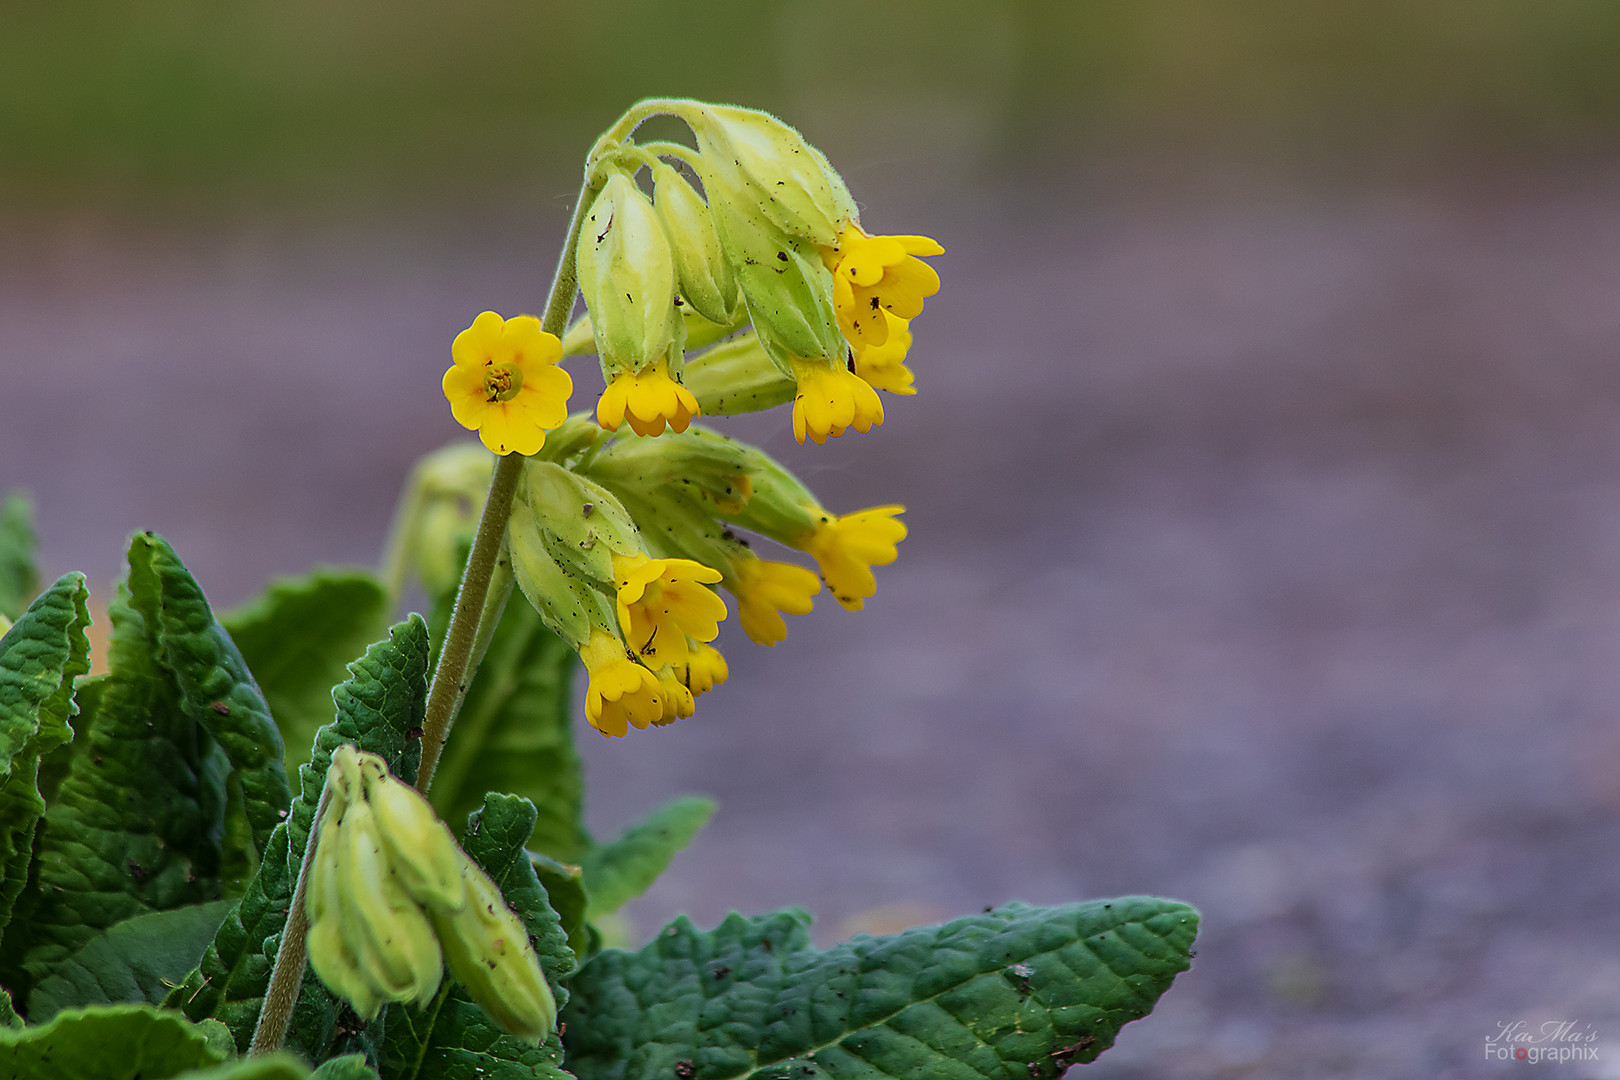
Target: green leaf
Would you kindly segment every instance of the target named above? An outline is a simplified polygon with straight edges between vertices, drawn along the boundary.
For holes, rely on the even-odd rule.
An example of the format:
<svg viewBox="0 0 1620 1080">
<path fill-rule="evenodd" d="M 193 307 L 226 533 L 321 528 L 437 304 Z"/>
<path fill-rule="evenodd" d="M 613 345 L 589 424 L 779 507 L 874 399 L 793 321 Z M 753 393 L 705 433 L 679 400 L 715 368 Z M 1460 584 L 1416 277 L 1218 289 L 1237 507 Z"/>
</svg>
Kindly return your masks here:
<svg viewBox="0 0 1620 1080">
<path fill-rule="evenodd" d="M 174 1080 L 310 1080 L 312 1075 L 308 1069 L 296 1056 L 286 1053 L 277 1054 L 232 1061 L 211 1068 L 184 1073 Z"/>
<path fill-rule="evenodd" d="M 531 851 L 531 863 L 553 909 L 557 912 L 571 948 L 578 958 L 593 954 L 596 950 L 594 933 L 588 922 L 588 897 L 584 885 L 582 869 Z"/>
<path fill-rule="evenodd" d="M 344 678 L 345 665 L 379 635 L 386 624 L 388 597 L 374 576 L 365 571 L 319 570 L 303 577 L 274 582 L 261 597 L 221 618 L 258 682 L 283 737 L 286 773 L 296 779 L 298 766 L 309 760 L 310 744 L 317 729 L 334 717 L 331 688 Z"/>
<path fill-rule="evenodd" d="M 0 505 L 0 616 L 15 620 L 39 591 L 37 571 L 34 560 L 35 538 L 31 523 L 31 503 L 23 494 L 10 494 Z"/>
<path fill-rule="evenodd" d="M 364 1054 L 351 1054 L 332 1058 L 322 1063 L 312 1075 L 311 1080 L 378 1080 L 378 1074 L 367 1063 Z"/>
<path fill-rule="evenodd" d="M 710 819 L 717 806 L 712 800 L 699 796 L 683 796 L 671 801 L 631 827 L 617 840 L 593 848 L 583 861 L 584 881 L 589 898 L 590 918 L 595 919 L 618 910 L 623 904 L 645 892 L 668 866 L 674 855 L 685 848 Z"/>
<path fill-rule="evenodd" d="M 10 992 L 0 987 L 0 1027 L 11 1028 L 20 1028 L 24 1026 L 24 1021 L 16 1012 L 12 1002 Z"/>
<path fill-rule="evenodd" d="M 223 1052 L 211 1042 L 207 1032 L 172 1012 L 145 1005 L 119 1005 L 61 1012 L 48 1024 L 0 1030 L 0 1076 L 22 1080 L 164 1080 L 194 1069 L 218 1065 L 224 1058 Z"/>
<path fill-rule="evenodd" d="M 135 917 L 121 922 L 91 939 L 83 948 L 60 963 L 36 983 L 29 999 L 30 1018 L 38 1024 L 66 1008 L 139 1001 L 158 1004 L 195 966 L 234 902 L 222 900 Z"/>
<path fill-rule="evenodd" d="M 413 777 L 420 754 L 420 725 L 425 709 L 428 644 L 426 625 L 416 615 L 391 629 L 389 639 L 369 647 L 364 656 L 349 665 L 350 677 L 333 692 L 338 718 L 317 733 L 311 762 L 300 768 L 301 790 L 285 822 L 274 831 L 255 876 L 237 907 L 227 915 L 198 967 L 165 1002 L 195 1020 L 212 1015 L 226 1024 L 241 1051 L 249 1045 L 279 942 L 332 751 L 344 742 L 384 756 L 396 774 Z M 312 1060 L 324 1060 L 338 1041 L 338 1020 L 344 1009 L 315 977 L 305 978 L 286 1044 Z M 359 1030 L 358 1022 L 344 1026 Z"/>
<path fill-rule="evenodd" d="M 4 979 L 21 992 L 101 931 L 140 914 L 210 901 L 243 884 L 228 877 L 229 870 L 256 862 L 258 849 L 284 815 L 290 798 L 281 764 L 281 745 L 262 698 L 229 638 L 214 619 L 201 590 L 165 542 L 148 532 L 131 539 L 128 576 L 111 608 L 110 675 L 78 686 L 82 737 L 73 744 L 37 841 L 35 872 L 15 909 L 28 937 L 13 931 L 4 941 Z"/>
<path fill-rule="evenodd" d="M 74 681 L 88 670 L 88 594 L 82 574 L 68 574 L 37 599 L 0 640 L 0 932 L 9 924 L 14 905 L 28 878 L 37 824 L 46 809 L 38 784 L 40 758 L 73 738 L 68 719 L 77 712 L 73 699 Z"/>
<path fill-rule="evenodd" d="M 517 1080 L 535 1077 L 563 1080 L 570 1075 L 560 1069 L 563 1049 L 555 1032 L 538 1048 L 504 1033 L 481 1007 L 470 1000 L 460 985 L 448 978 L 436 999 L 423 1009 L 396 1006 L 389 1008 L 381 1071 L 385 1080 Z M 465 851 L 489 873 L 516 914 L 524 921 L 559 1006 L 566 1002 L 568 991 L 562 983 L 574 972 L 576 961 L 561 923 L 531 865 L 524 843 L 533 830 L 537 811 L 526 799 L 493 793 L 469 822 L 464 843 Z"/>
<path fill-rule="evenodd" d="M 660 1080 L 688 1074 L 706 1079 L 933 1077 L 955 1080 L 1059 1077 L 1071 1063 L 1090 1061 L 1112 1044 L 1121 1026 L 1148 1014 L 1176 974 L 1187 969 L 1199 917 L 1191 907 L 1169 901 L 1137 897 L 1042 908 L 1013 903 L 985 914 L 883 938 L 863 937 L 821 952 L 810 945 L 807 916 L 796 909 L 754 919 L 733 914 L 712 931 L 698 931 L 683 916 L 637 954 L 606 949 L 583 967 L 572 982 L 573 999 L 564 1012 L 569 1068 L 582 1080 Z"/>
<path fill-rule="evenodd" d="M 542 624 L 539 616 L 528 603 L 508 604 L 457 717 L 453 738 L 448 741 L 430 793 L 436 809 L 446 821 L 459 821 L 478 807 L 489 791 L 503 791 L 530 799 L 539 812 L 535 834 L 528 842 L 532 849 L 566 862 L 579 862 L 589 845 L 582 821 L 582 772 L 572 739 L 571 680 L 578 661 L 574 651 Z"/>
</svg>

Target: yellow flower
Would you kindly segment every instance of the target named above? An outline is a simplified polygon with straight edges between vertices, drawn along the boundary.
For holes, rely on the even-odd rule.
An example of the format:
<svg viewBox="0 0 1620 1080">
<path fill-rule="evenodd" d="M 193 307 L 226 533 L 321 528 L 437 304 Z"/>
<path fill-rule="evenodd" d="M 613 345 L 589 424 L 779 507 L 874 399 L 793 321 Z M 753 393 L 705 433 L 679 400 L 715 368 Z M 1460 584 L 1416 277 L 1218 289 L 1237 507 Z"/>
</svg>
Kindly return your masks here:
<svg viewBox="0 0 1620 1080">
<path fill-rule="evenodd" d="M 539 321 L 530 315 L 505 319 L 490 310 L 478 315 L 471 326 L 457 335 L 452 346 L 453 365 L 445 374 L 441 383 L 455 419 L 466 428 L 478 431 L 484 446 L 498 454 L 534 455 L 543 447 L 546 432 L 563 424 L 573 384 L 567 372 L 555 366 L 561 358 L 560 340 L 542 330 Z"/>
<path fill-rule="evenodd" d="M 864 599 L 875 595 L 876 581 L 870 567 L 892 563 L 897 557 L 896 545 L 908 535 L 906 526 L 894 518 L 905 510 L 902 506 L 890 505 L 863 510 L 849 515 L 826 517 L 803 543 L 803 549 L 816 560 L 829 590 L 844 608 L 854 611 L 862 610 Z"/>
<path fill-rule="evenodd" d="M 662 723 L 666 707 L 665 697 L 656 674 L 627 656 L 622 642 L 612 635 L 595 630 L 579 651 L 589 677 L 585 712 L 591 725 L 607 737 L 623 737 L 631 725 L 642 730 L 655 723 Z"/>
<path fill-rule="evenodd" d="M 659 360 L 635 373 L 623 372 L 614 375 L 598 400 L 597 411 L 598 424 L 610 432 L 627 420 L 634 433 L 643 436 L 656 436 L 662 433 L 666 423 L 676 433 L 684 433 L 693 418 L 700 414 L 699 404 L 691 391 L 670 376 L 666 360 Z"/>
<path fill-rule="evenodd" d="M 786 638 L 787 628 L 781 613 L 804 615 L 812 611 L 813 597 L 821 590 L 821 584 L 814 573 L 803 567 L 788 563 L 768 561 L 749 554 L 737 559 L 733 565 L 733 581 L 727 584 L 737 597 L 739 621 L 750 639 L 758 644 L 772 646 Z"/>
<path fill-rule="evenodd" d="M 830 366 L 820 361 L 794 360 L 793 367 L 797 385 L 792 416 L 794 438 L 802 445 L 807 437 L 820 446 L 830 437 L 840 437 L 850 426 L 863 434 L 884 421 L 884 410 L 881 402 L 871 385 L 843 366 Z"/>
<path fill-rule="evenodd" d="M 871 345 L 854 350 L 854 373 L 875 388 L 901 395 L 915 395 L 914 376 L 904 362 L 912 341 L 908 320 L 883 312 L 888 327 L 886 339 L 882 345 Z"/>
<path fill-rule="evenodd" d="M 935 240 L 920 236 L 868 236 L 853 221 L 843 229 L 834 248 L 823 250 L 823 260 L 833 275 L 835 312 L 844 335 L 857 350 L 884 343 L 890 330 L 882 316 L 885 312 L 907 321 L 921 313 L 924 299 L 938 292 L 941 283 L 936 270 L 916 257 L 943 254 L 943 248 Z"/>
<path fill-rule="evenodd" d="M 690 559 L 653 559 L 643 555 L 611 556 L 617 588 L 617 608 L 620 625 L 632 650 L 652 667 L 686 664 L 688 637 L 707 643 L 718 636 L 718 622 L 728 614 L 724 600 L 706 585 L 721 582 L 722 573 Z"/>
<path fill-rule="evenodd" d="M 663 714 L 654 724 L 661 726 L 692 716 L 695 710 L 694 694 L 681 680 L 672 666 L 664 666 L 657 674 L 664 703 Z"/>
<path fill-rule="evenodd" d="M 681 680 L 695 697 L 725 683 L 729 675 L 729 667 L 722 653 L 711 645 L 693 642 L 689 644 L 687 664 L 680 674 Z"/>
</svg>

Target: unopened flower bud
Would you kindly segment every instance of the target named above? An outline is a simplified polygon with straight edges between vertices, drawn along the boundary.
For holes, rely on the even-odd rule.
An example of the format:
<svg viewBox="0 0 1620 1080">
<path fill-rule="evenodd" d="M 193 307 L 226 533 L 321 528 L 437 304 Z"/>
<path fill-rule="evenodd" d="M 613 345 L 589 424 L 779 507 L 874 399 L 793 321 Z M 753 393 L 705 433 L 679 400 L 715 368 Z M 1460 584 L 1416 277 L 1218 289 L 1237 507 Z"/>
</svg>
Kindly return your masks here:
<svg viewBox="0 0 1620 1080">
<path fill-rule="evenodd" d="M 680 294 L 698 314 L 716 324 L 728 323 L 737 305 L 737 286 L 708 206 L 683 175 L 667 164 L 661 162 L 653 167 L 654 206 L 670 240 Z"/>
<path fill-rule="evenodd" d="M 812 242 L 791 236 L 769 222 L 751 218 L 729 205 L 715 206 L 716 219 L 761 344 L 784 374 L 792 374 L 792 361 L 809 357 L 840 359 L 847 356 L 847 346 L 837 322 L 833 299 L 833 279 Z"/>
<path fill-rule="evenodd" d="M 458 914 L 434 913 L 432 917 L 450 970 L 477 1002 L 510 1034 L 536 1044 L 544 1039 L 555 1027 L 556 1003 L 527 932 L 489 876 L 471 860 L 463 858 L 468 902 Z"/>
</svg>

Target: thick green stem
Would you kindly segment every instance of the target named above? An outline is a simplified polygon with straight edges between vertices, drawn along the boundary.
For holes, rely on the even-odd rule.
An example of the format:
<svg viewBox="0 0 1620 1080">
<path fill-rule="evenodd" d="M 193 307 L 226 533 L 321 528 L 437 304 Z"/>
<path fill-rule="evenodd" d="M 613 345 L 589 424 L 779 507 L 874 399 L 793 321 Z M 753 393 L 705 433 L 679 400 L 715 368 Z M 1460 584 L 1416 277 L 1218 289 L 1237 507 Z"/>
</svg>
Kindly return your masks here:
<svg viewBox="0 0 1620 1080">
<path fill-rule="evenodd" d="M 307 960 L 308 919 L 305 904 L 308 881 L 316 850 L 320 825 L 330 805 L 331 788 L 329 782 L 323 789 L 316 811 L 311 821 L 303 858 L 263 1005 L 248 1051 L 249 1057 L 272 1052 L 282 1047 L 302 982 Z"/>
</svg>

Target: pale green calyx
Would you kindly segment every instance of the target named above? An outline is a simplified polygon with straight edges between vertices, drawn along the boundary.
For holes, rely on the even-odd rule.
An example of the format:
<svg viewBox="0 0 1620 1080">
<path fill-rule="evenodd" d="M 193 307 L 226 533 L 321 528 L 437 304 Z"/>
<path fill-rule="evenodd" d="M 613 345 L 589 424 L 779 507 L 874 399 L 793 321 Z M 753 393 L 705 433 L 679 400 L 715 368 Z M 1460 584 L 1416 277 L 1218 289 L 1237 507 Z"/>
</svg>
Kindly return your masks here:
<svg viewBox="0 0 1620 1080">
<path fill-rule="evenodd" d="M 579 287 L 591 316 L 592 329 L 605 378 L 610 381 L 620 373 L 640 371 L 656 361 L 668 359 L 670 375 L 678 375 L 683 324 L 678 306 L 676 269 L 669 239 L 650 201 L 627 175 L 612 172 L 581 226 L 576 259 Z"/>
<path fill-rule="evenodd" d="M 761 216 L 788 234 L 826 248 L 835 246 L 842 228 L 857 217 L 856 205 L 846 186 L 825 157 L 795 130 L 766 112 L 732 106 L 702 105 L 683 110 L 681 115 L 697 137 L 705 187 L 709 190 L 711 205 L 720 200 L 735 204 L 746 214 Z"/>
<path fill-rule="evenodd" d="M 698 400 L 705 416 L 734 415 L 768 409 L 793 401 L 797 383 L 770 359 L 756 333 L 746 333 L 719 344 L 698 355 L 689 357 L 683 375 L 685 384 Z"/>
<path fill-rule="evenodd" d="M 709 207 L 683 176 L 668 164 L 657 162 L 652 169 L 654 188 L 654 208 L 664 225 L 671 244 L 680 293 L 690 307 L 707 320 L 722 325 L 729 322 L 737 306 L 738 295 L 736 282 L 724 253 Z"/>
<path fill-rule="evenodd" d="M 766 352 L 783 373 L 791 376 L 795 359 L 826 358 L 828 363 L 842 363 L 849 351 L 837 322 L 833 300 L 833 280 L 811 241 L 791 236 L 769 222 L 740 213 L 731 204 L 716 204 L 715 217 L 755 329 Z"/>
</svg>

